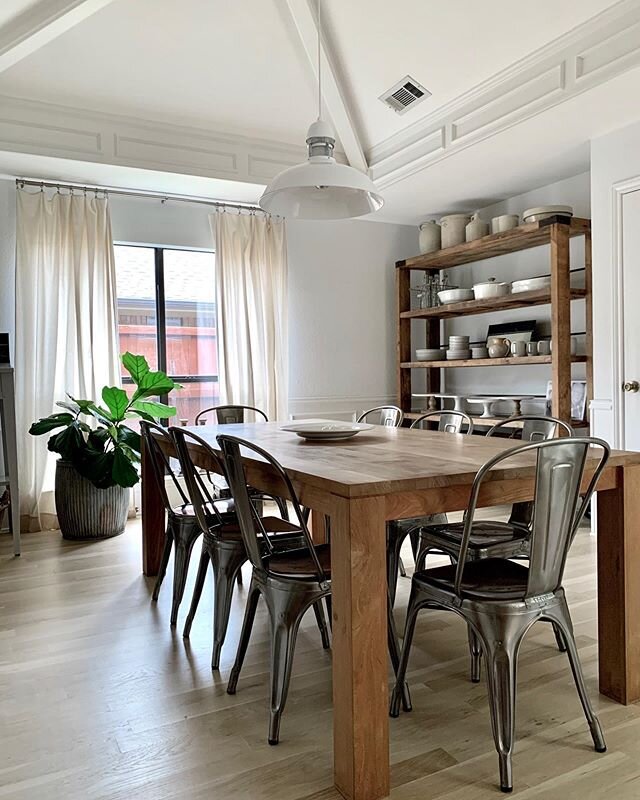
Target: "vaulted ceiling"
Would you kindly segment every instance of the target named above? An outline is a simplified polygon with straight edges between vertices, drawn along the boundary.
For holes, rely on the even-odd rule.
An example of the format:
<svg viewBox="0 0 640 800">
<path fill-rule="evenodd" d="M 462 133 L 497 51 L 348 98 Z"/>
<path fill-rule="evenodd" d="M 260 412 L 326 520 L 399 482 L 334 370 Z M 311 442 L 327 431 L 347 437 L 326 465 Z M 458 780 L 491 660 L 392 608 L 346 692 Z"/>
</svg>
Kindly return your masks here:
<svg viewBox="0 0 640 800">
<path fill-rule="evenodd" d="M 587 167 L 589 138 L 631 120 L 637 113 L 628 99 L 640 89 L 640 1 L 589 0 L 560 4 L 552 0 L 515 4 L 510 0 L 429 2 L 425 0 L 322 0 L 325 111 L 334 124 L 345 160 L 370 171 L 388 199 L 382 218 L 415 223 L 421 216 L 504 196 Z M 216 185 L 216 181 L 242 182 L 238 196 L 257 195 L 273 173 L 302 157 L 306 129 L 317 113 L 314 49 L 316 3 L 305 0 L 4 0 L 0 7 L 0 170 L 35 174 L 46 167 L 51 177 L 104 176 L 104 167 L 114 164 L 113 182 L 132 183 L 135 169 L 148 171 L 143 184 L 192 192 L 196 180 L 200 194 L 233 193 L 233 187 Z M 402 116 L 382 105 L 379 96 L 408 73 L 433 93 Z"/>
</svg>

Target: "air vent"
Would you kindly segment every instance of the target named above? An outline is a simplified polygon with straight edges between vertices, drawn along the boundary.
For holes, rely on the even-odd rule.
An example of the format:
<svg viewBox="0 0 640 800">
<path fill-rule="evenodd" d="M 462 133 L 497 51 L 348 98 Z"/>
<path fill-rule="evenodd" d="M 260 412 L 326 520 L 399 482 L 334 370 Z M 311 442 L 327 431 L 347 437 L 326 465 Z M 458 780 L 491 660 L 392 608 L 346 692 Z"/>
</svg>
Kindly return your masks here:
<svg viewBox="0 0 640 800">
<path fill-rule="evenodd" d="M 432 95 L 427 89 L 416 81 L 412 77 L 408 75 L 378 98 L 386 105 L 399 114 L 403 114 L 423 100 Z"/>
</svg>

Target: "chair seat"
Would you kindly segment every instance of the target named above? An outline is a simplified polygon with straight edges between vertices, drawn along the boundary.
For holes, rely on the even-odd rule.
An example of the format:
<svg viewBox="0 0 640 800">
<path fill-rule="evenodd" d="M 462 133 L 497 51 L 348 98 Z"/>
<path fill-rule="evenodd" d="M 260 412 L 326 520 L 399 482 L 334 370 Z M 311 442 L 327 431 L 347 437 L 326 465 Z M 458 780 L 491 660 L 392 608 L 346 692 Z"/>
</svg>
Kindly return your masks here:
<svg viewBox="0 0 640 800">
<path fill-rule="evenodd" d="M 223 517 L 234 514 L 235 508 L 234 500 L 230 499 L 218 500 L 215 501 L 215 506 L 217 510 Z M 186 518 L 193 517 L 195 520 L 195 512 L 192 504 L 181 504 L 183 505 L 173 507 L 170 513 L 179 518 Z M 210 507 L 206 512 L 213 517 Z"/>
<path fill-rule="evenodd" d="M 272 573 L 285 577 L 306 580 L 317 580 L 317 570 L 308 549 L 304 549 L 292 550 L 282 553 L 275 553 L 265 558 L 265 566 Z M 327 577 L 331 575 L 330 544 L 323 544 L 314 547 L 321 566 Z"/>
<path fill-rule="evenodd" d="M 484 548 L 511 542 L 527 540 L 531 535 L 527 528 L 514 524 L 505 523 L 497 521 L 477 521 L 473 523 L 469 544 L 470 549 Z M 435 544 L 438 540 L 447 545 L 460 545 L 464 528 L 464 522 L 443 524 L 429 525 L 422 528 L 420 532 L 423 539 L 428 539 Z"/>
<path fill-rule="evenodd" d="M 467 562 L 463 574 L 461 593 L 464 598 L 472 600 L 495 601 L 522 600 L 526 592 L 529 572 L 528 567 L 507 559 L 489 558 L 476 561 Z M 413 580 L 422 586 L 441 591 L 448 596 L 453 595 L 456 570 L 456 565 L 447 565 L 422 571 L 415 574 Z"/>
<path fill-rule="evenodd" d="M 261 522 L 268 534 L 273 535 L 276 542 L 280 540 L 285 541 L 295 537 L 296 542 L 302 535 L 301 529 L 292 523 L 277 517 L 262 517 Z M 242 539 L 240 528 L 234 514 L 233 521 L 220 527 L 214 527 L 206 534 L 212 539 L 231 541 L 241 541 Z M 256 521 L 256 533 L 262 533 Z"/>
</svg>

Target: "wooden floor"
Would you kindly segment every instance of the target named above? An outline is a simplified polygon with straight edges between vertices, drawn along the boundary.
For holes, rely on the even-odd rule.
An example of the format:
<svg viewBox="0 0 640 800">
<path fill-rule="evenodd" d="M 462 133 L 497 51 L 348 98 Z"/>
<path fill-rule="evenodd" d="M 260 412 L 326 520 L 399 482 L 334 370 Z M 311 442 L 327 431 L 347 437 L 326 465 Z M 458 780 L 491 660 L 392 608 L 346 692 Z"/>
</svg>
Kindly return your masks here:
<svg viewBox="0 0 640 800">
<path fill-rule="evenodd" d="M 111 541 L 73 545 L 53 533 L 24 535 L 23 557 L 11 559 L 9 536 L 0 539 L 0 799 L 5 800 L 264 800 L 338 800 L 332 784 L 331 658 L 321 648 L 312 614 L 305 621 L 299 639 L 293 679 L 278 748 L 267 745 L 268 626 L 261 606 L 236 697 L 225 695 L 225 681 L 234 655 L 248 579 L 237 594 L 220 673 L 209 671 L 211 595 L 206 591 L 188 643 L 168 627 L 170 579 L 163 588 L 158 606 L 149 601 L 153 582 L 140 574 L 140 523 L 131 523 L 124 535 Z M 614 797 L 618 800 L 640 799 L 640 708 L 619 706 L 596 694 L 594 540 L 581 532 L 570 556 L 566 584 L 587 681 L 598 708 L 610 751 L 602 756 L 593 752 L 565 657 L 557 652 L 550 628 L 538 625 L 525 642 L 520 661 L 514 794 L 524 799 L 564 800 Z M 409 672 L 415 711 L 390 721 L 393 800 L 479 800 L 501 797 L 484 684 L 472 685 L 467 678 L 466 632 L 453 615 L 425 611 L 419 622 Z M 410 582 L 401 578 L 397 617 L 402 620 Z"/>
</svg>

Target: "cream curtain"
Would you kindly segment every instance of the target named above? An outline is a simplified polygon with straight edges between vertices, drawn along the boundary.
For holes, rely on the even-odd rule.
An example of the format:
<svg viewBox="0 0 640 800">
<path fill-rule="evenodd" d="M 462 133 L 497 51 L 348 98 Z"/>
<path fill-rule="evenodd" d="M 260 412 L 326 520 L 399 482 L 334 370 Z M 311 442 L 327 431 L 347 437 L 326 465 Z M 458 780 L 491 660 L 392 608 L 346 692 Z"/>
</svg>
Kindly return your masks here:
<svg viewBox="0 0 640 800">
<path fill-rule="evenodd" d="M 253 405 L 265 411 L 270 420 L 286 420 L 288 411 L 288 358 L 287 255 L 285 222 L 262 214 L 231 213 L 220 210 L 210 216 L 215 245 L 219 380 L 223 402 Z"/>
<path fill-rule="evenodd" d="M 50 494 L 53 487 L 53 456 L 47 452 L 46 437 L 31 437 L 27 432 L 31 422 L 54 411 L 56 401 L 64 399 L 67 391 L 77 397 L 99 399 L 103 385 L 119 385 L 115 264 L 107 198 L 56 193 L 50 198 L 46 194 L 17 190 L 16 302 L 16 389 L 18 434 L 21 445 L 19 452 L 19 474 L 23 527 L 34 530 L 55 525 L 55 517 L 41 520 L 41 514 L 54 512 Z"/>
</svg>

